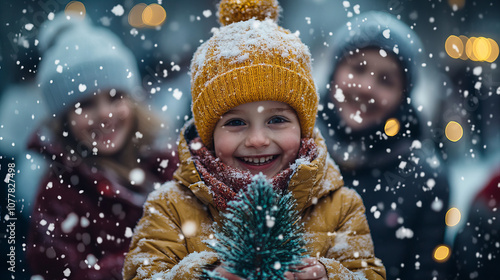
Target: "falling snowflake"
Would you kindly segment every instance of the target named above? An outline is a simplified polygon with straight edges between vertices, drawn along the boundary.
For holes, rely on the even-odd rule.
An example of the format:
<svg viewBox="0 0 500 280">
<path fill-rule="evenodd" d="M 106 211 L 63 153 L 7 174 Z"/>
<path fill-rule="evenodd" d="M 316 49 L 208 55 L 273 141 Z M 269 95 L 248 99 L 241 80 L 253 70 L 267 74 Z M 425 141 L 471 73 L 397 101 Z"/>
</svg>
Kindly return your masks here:
<svg viewBox="0 0 500 280">
<path fill-rule="evenodd" d="M 61 226 L 62 231 L 65 233 L 70 233 L 78 223 L 78 216 L 74 213 L 70 213 L 62 223 Z"/>
<path fill-rule="evenodd" d="M 107 27 L 111 25 L 111 18 L 106 16 L 102 16 L 104 17 L 101 17 L 99 21 L 100 21 L 103 26 L 107 26 Z"/>
<path fill-rule="evenodd" d="M 384 49 L 380 49 L 379 52 L 379 54 L 383 57 L 387 57 L 387 53 Z"/>
<path fill-rule="evenodd" d="M 338 101 L 340 102 L 344 102 L 345 101 L 345 97 L 342 90 L 343 89 L 337 88 L 335 92 L 334 98 Z"/>
<path fill-rule="evenodd" d="M 137 184 L 139 185 L 143 183 L 145 179 L 145 174 L 143 170 L 139 168 L 135 168 L 131 170 L 129 174 L 129 180 L 130 180 L 132 184 Z"/>
<path fill-rule="evenodd" d="M 122 5 L 118 4 L 119 5 L 114 6 L 111 11 L 111 12 L 117 16 L 122 16 L 124 13 L 124 9 Z"/>
<path fill-rule="evenodd" d="M 405 238 L 409 239 L 413 238 L 414 233 L 413 232 L 412 230 L 403 226 L 396 231 L 396 237 L 399 239 L 405 239 Z"/>
<path fill-rule="evenodd" d="M 360 6 L 361 5 L 357 4 L 353 6 L 353 10 L 355 14 L 359 15 L 360 13 Z"/>
<path fill-rule="evenodd" d="M 182 96 L 183 92 L 176 88 L 173 93 L 173 97 L 177 100 L 180 100 Z"/>
<path fill-rule="evenodd" d="M 183 223 L 182 227 L 182 231 L 184 236 L 189 238 L 195 235 L 197 231 L 197 226 L 195 222 L 193 221 L 187 221 Z"/>
<path fill-rule="evenodd" d="M 198 142 L 194 142 L 190 144 L 190 149 L 195 151 L 196 150 L 200 150 L 198 149 L 202 148 L 202 144 Z"/>
<path fill-rule="evenodd" d="M 167 159 L 163 160 L 162 160 L 160 164 L 160 167 L 165 168 L 169 165 L 168 164 L 169 160 Z"/>
<path fill-rule="evenodd" d="M 354 121 L 358 123 L 362 123 L 363 121 L 362 117 L 360 115 L 361 113 L 358 109 L 355 114 L 351 114 L 350 116 Z"/>
<path fill-rule="evenodd" d="M 204 9 L 203 14 L 206 18 L 209 18 L 212 14 L 213 13 L 209 10 L 205 10 Z"/>
<path fill-rule="evenodd" d="M 390 38 L 390 29 L 385 29 L 382 33 L 385 38 L 388 39 Z"/>
<path fill-rule="evenodd" d="M 87 88 L 88 87 L 84 84 L 79 84 L 79 86 L 78 87 L 80 92 L 84 92 Z"/>
<path fill-rule="evenodd" d="M 126 227 L 125 233 L 125 237 L 127 238 L 131 238 L 133 236 L 133 232 L 131 228 L 130 227 Z"/>
</svg>

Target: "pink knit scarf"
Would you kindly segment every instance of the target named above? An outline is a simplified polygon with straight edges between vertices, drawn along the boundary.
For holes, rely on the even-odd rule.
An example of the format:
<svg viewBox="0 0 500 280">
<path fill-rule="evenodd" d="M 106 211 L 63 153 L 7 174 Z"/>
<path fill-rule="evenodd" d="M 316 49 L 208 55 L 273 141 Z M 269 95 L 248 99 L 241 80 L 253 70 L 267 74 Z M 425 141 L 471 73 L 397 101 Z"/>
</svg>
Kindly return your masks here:
<svg viewBox="0 0 500 280">
<path fill-rule="evenodd" d="M 209 187 L 213 194 L 216 207 L 220 210 L 225 210 L 228 202 L 234 199 L 240 190 L 244 189 L 251 183 L 253 175 L 248 171 L 244 171 L 224 164 L 220 159 L 215 157 L 212 150 L 211 151 L 202 144 L 201 140 L 198 136 L 190 142 L 189 145 L 193 160 L 197 169 L 206 185 Z M 297 158 L 304 159 L 310 162 L 317 157 L 317 148 L 313 138 L 302 138 Z M 290 166 L 274 176 L 270 181 L 274 188 L 282 191 L 287 189 L 290 178 L 294 171 Z M 192 146 L 201 147 L 198 149 L 193 149 Z"/>
</svg>

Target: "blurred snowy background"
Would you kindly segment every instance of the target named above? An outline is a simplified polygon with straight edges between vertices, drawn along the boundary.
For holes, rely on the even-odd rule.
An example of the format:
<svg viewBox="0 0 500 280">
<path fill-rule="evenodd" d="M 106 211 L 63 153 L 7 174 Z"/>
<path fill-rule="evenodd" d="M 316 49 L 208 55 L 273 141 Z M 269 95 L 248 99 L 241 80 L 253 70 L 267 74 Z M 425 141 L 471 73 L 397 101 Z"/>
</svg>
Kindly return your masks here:
<svg viewBox="0 0 500 280">
<path fill-rule="evenodd" d="M 324 74 L 326 45 L 335 30 L 357 14 L 371 10 L 381 10 L 395 15 L 412 27 L 421 38 L 425 47 L 426 60 L 422 67 L 426 82 L 420 86 L 417 93 L 412 97 L 428 126 L 427 137 L 423 144 L 439 147 L 444 157 L 452 189 L 450 206 L 458 209 L 463 218 L 448 226 L 447 242 L 451 243 L 454 235 L 462 224 L 471 200 L 481 186 L 485 184 L 493 170 L 500 167 L 500 75 L 498 67 L 498 44 L 500 40 L 500 3 L 495 0 L 413 0 L 409 1 L 391 0 L 362 0 L 352 1 L 330 0 L 280 0 L 283 9 L 280 24 L 294 32 L 298 31 L 303 42 L 309 46 L 314 59 L 313 66 L 318 89 L 327 86 Z M 42 159 L 25 147 L 29 135 L 47 116 L 35 78 L 40 55 L 37 49 L 37 36 L 40 25 L 59 11 L 70 9 L 81 11 L 96 24 L 107 27 L 120 36 L 127 46 L 133 50 L 140 68 L 145 91 L 144 100 L 178 130 L 190 116 L 190 87 L 189 66 L 192 55 L 201 42 L 209 38 L 212 27 L 219 27 L 215 10 L 217 0 L 100 1 L 26 0 L 7 1 L 0 2 L 0 177 L 4 179 L 7 163 L 16 162 L 16 199 L 19 218 L 29 219 L 38 180 L 46 167 Z M 6 246 L 4 224 L 5 208 L 2 200 L 0 213 L 2 218 L 1 247 Z M 25 229 L 20 226 L 17 235 L 17 249 L 22 250 Z M 146 24 L 139 15 L 147 8 L 154 14 Z M 460 44 L 449 43 L 459 38 L 465 44 L 470 37 L 476 38 L 476 50 L 472 41 L 460 48 Z M 5 263 L 2 256 L 2 274 Z M 491 42 L 481 46 L 480 42 Z M 2 186 L 2 192 L 6 192 L 6 187 Z M 480 41 L 479 37 L 489 39 Z"/>
</svg>

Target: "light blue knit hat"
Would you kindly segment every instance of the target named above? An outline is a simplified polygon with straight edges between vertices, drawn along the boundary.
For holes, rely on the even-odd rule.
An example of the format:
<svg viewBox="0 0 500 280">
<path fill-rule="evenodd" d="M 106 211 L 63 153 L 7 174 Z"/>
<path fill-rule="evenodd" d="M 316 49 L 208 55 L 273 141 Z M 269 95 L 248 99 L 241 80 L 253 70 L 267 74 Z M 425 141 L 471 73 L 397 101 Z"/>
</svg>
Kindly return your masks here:
<svg viewBox="0 0 500 280">
<path fill-rule="evenodd" d="M 125 47 L 119 38 L 112 32 L 104 28 L 93 26 L 88 18 L 82 19 L 76 16 L 68 16 L 63 12 L 56 15 L 53 20 L 46 21 L 42 26 L 39 35 L 39 48 L 42 54 L 42 59 L 39 66 L 37 78 L 48 107 L 50 114 L 60 115 L 64 113 L 76 103 L 92 95 L 100 89 L 114 89 L 123 91 L 134 97 L 141 91 L 140 75 L 135 58 L 131 51 Z"/>
<path fill-rule="evenodd" d="M 350 52 L 369 47 L 375 47 L 383 49 L 388 53 L 392 53 L 398 58 L 402 65 L 406 75 L 406 94 L 410 94 L 413 87 L 417 84 L 424 51 L 422 43 L 418 36 L 408 25 L 389 13 L 377 11 L 370 11 L 357 16 L 335 32 L 333 39 L 330 44 L 331 51 L 329 60 L 331 63 L 328 68 L 334 70 L 342 58 Z"/>
</svg>

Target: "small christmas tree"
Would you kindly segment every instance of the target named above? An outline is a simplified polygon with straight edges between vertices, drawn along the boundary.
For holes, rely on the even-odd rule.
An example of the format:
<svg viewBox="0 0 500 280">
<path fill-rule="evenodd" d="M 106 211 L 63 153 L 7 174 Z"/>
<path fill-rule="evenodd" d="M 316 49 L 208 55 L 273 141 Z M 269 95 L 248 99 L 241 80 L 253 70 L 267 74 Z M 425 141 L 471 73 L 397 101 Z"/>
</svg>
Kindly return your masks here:
<svg viewBox="0 0 500 280">
<path fill-rule="evenodd" d="M 221 260 L 227 267 L 223 267 L 230 272 L 246 279 L 284 279 L 284 273 L 294 266 L 300 264 L 305 247 L 303 226 L 298 213 L 295 209 L 295 200 L 290 192 L 282 194 L 273 188 L 264 175 L 260 174 L 254 177 L 246 192 L 240 192 L 238 199 L 229 202 L 227 212 L 222 214 L 222 225 L 215 224 L 215 236 L 217 241 L 210 245 L 218 253 Z M 212 272 L 207 272 L 207 276 L 213 279 L 225 279 Z"/>
</svg>

